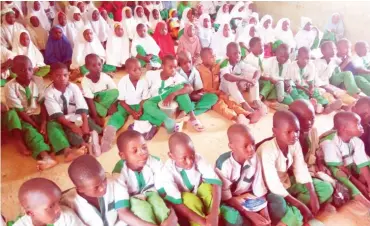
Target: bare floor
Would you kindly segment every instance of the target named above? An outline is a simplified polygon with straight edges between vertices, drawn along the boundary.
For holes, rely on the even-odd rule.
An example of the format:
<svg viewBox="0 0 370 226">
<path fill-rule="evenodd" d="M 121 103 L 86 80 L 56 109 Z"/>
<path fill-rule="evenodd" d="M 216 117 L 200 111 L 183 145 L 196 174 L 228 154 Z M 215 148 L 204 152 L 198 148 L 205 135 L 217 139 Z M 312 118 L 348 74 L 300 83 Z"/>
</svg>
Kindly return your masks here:
<svg viewBox="0 0 370 226">
<path fill-rule="evenodd" d="M 59 156 L 57 157 L 60 162 L 58 166 L 43 172 L 36 171 L 36 161 L 30 157 L 24 157 L 17 152 L 15 144 L 19 142 L 19 138 L 13 138 L 10 140 L 3 140 L 1 154 L 1 213 L 8 219 L 13 219 L 20 214 L 22 210 L 17 201 L 17 193 L 20 186 L 25 180 L 36 177 L 44 177 L 54 181 L 64 190 L 72 187 L 72 184 L 68 177 L 67 172 L 68 164 L 63 163 L 63 158 Z M 215 112 L 211 111 L 200 116 L 199 118 L 206 128 L 206 131 L 199 133 L 192 129 L 190 125 L 185 125 L 183 131 L 190 135 L 194 143 L 196 150 L 211 163 L 214 163 L 219 155 L 229 150 L 227 143 L 226 130 L 231 123 L 223 118 Z M 335 213 L 330 214 L 324 213 L 317 217 L 327 226 L 359 226 L 370 225 L 370 212 L 365 207 L 358 203 L 354 202 L 350 202 Z M 149 142 L 149 147 L 150 153 L 159 157 L 164 161 L 167 160 L 168 144 L 167 145 L 168 136 L 165 130 L 161 128 L 153 140 Z M 271 112 L 256 124 L 250 126 L 257 142 L 272 135 L 272 114 Z M 119 159 L 117 148 L 115 145 L 111 151 L 102 155 L 98 159 L 107 172 L 111 172 L 114 166 Z M 318 116 L 315 123 L 320 133 L 324 132 L 332 127 L 332 115 L 327 116 Z M 132 121 L 131 116 L 121 131 L 124 131 Z M 117 82 L 123 74 L 119 72 L 115 76 Z"/>
</svg>

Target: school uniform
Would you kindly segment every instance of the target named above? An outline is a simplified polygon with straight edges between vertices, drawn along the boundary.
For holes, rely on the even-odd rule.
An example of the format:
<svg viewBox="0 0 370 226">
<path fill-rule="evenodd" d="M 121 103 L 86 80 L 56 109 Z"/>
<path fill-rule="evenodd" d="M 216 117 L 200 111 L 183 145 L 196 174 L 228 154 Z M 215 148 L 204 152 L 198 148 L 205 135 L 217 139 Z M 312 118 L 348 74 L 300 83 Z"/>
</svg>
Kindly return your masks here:
<svg viewBox="0 0 370 226">
<path fill-rule="evenodd" d="M 370 96 L 370 74 L 357 74 L 356 72 L 355 80 L 358 87 L 368 96 Z M 365 55 L 367 56 L 361 57 L 359 57 L 356 53 L 355 55 L 351 57 L 351 62 L 354 68 L 363 68 L 369 70 L 370 70 L 370 54 Z"/>
<path fill-rule="evenodd" d="M 310 200 L 309 192 L 304 184 L 309 183 L 313 183 L 318 198 L 320 203 L 326 202 L 331 196 L 333 192 L 333 188 L 329 183 L 316 179 L 312 179 L 303 155 L 300 143 L 298 141 L 294 144 L 288 146 L 288 152 L 286 157 L 279 147 L 275 138 L 263 142 L 259 147 L 257 151 L 262 163 L 265 182 L 270 192 L 266 199 L 269 203 L 269 209 L 270 216 L 273 222 L 277 222 L 281 221 L 287 225 L 302 225 L 303 218 L 300 212 L 297 208 L 286 203 L 284 198 L 289 195 L 294 196 L 307 205 Z M 291 167 L 293 168 L 294 177 L 290 176 L 288 172 Z"/>
<path fill-rule="evenodd" d="M 9 60 L 9 59 L 13 59 L 16 55 L 11 51 L 7 49 L 7 48 L 2 45 L 1 46 L 1 64 L 2 64 Z M 12 73 L 10 69 L 10 68 L 4 71 L 1 71 L 1 79 L 0 86 L 2 87 L 6 84 L 7 80 Z"/>
<path fill-rule="evenodd" d="M 143 220 L 154 224 L 161 223 L 166 220 L 170 213 L 170 209 L 166 205 L 163 199 L 159 195 L 155 186 L 156 178 L 160 176 L 160 172 L 163 165 L 160 159 L 157 157 L 150 155 L 141 171 L 135 171 L 129 168 L 124 160 L 119 160 L 113 170 L 113 174 L 119 174 L 118 180 L 124 187 L 125 199 L 123 201 L 130 204 L 124 208 L 129 208 L 136 216 Z M 142 200 L 139 196 L 145 195 L 146 200 Z"/>
<path fill-rule="evenodd" d="M 194 103 L 194 113 L 195 115 L 199 115 L 211 109 L 213 105 L 215 105 L 218 99 L 217 95 L 216 95 L 212 93 L 204 93 L 201 98 L 198 102 Z M 187 82 L 189 84 L 192 86 L 194 91 L 197 91 L 203 89 L 203 83 L 199 72 L 194 66 L 191 71 L 190 75 L 187 75 L 180 67 L 179 73 Z"/>
<path fill-rule="evenodd" d="M 16 79 L 13 79 L 5 85 L 5 97 L 6 103 L 10 110 L 6 113 L 5 118 L 6 127 L 10 132 L 14 129 L 18 129 L 22 131 L 23 137 L 20 139 L 23 139 L 26 145 L 32 152 L 32 156 L 36 159 L 41 152 L 50 152 L 50 147 L 45 141 L 43 135 L 39 133 L 38 129 L 33 127 L 32 125 L 27 122 L 23 121 L 19 116 L 17 112 L 21 111 L 27 113 L 36 122 L 41 122 L 39 115 L 38 117 L 40 104 L 43 100 L 44 85 L 42 79 L 34 76 L 29 85 L 25 87 L 18 83 Z"/>
<path fill-rule="evenodd" d="M 91 226 L 122 226 L 127 224 L 119 220 L 117 210 L 127 207 L 129 204 L 126 199 L 126 195 L 123 186 L 117 181 L 111 178 L 107 178 L 107 183 L 106 192 L 103 197 L 98 197 L 99 205 L 99 209 L 89 203 L 88 201 L 78 194 L 76 188 L 73 188 L 69 190 L 62 195 L 61 203 L 67 206 L 73 210 L 80 218 L 84 224 Z"/>
<path fill-rule="evenodd" d="M 88 107 L 86 102 L 80 89 L 77 85 L 73 83 L 69 83 L 64 93 L 61 92 L 55 88 L 53 84 L 48 87 L 45 92 L 45 106 L 48 114 L 51 121 L 48 122 L 47 129 L 49 139 L 54 151 L 59 151 L 64 149 L 70 147 L 70 143 L 73 146 L 80 146 L 84 141 L 82 137 L 77 134 L 73 133 L 70 129 L 61 127 L 63 126 L 56 121 L 57 117 L 64 116 L 68 120 L 75 123 L 77 125 L 82 125 L 82 118 L 81 114 L 84 113 L 88 114 Z M 97 131 L 98 134 L 101 133 L 101 128 L 97 125 L 88 117 L 88 121 L 90 129 Z"/>
<path fill-rule="evenodd" d="M 357 195 L 361 193 L 351 181 L 346 177 L 341 177 L 336 174 L 339 170 L 338 166 L 344 166 L 349 168 L 354 167 L 358 173 L 360 169 L 364 167 L 370 167 L 370 158 L 366 155 L 364 143 L 359 137 L 354 137 L 346 144 L 338 135 L 336 131 L 333 132 L 324 137 L 319 141 L 321 141 L 320 146 L 324 154 L 324 159 L 326 164 L 329 168 L 336 179 L 344 184 L 351 192 L 353 196 Z"/>
<path fill-rule="evenodd" d="M 103 117 L 107 116 L 107 113 L 111 105 L 115 103 L 119 94 L 118 90 L 115 83 L 112 78 L 101 71 L 99 80 L 95 84 L 91 79 L 86 76 L 83 77 L 81 83 L 84 97 L 90 99 L 94 100 L 96 110 L 99 116 Z"/>
<path fill-rule="evenodd" d="M 220 178 L 222 182 L 222 201 L 225 201 L 235 197 L 241 196 L 247 193 L 249 193 L 257 197 L 263 197 L 267 192 L 266 185 L 265 187 L 262 171 L 262 165 L 256 153 L 250 160 L 245 161 L 243 165 L 239 164 L 234 158 L 231 152 L 226 152 L 218 157 L 216 161 L 216 172 Z M 221 212 L 226 211 L 230 211 L 233 213 L 237 213 L 236 217 L 233 219 L 238 218 L 235 222 L 242 222 L 243 220 L 238 211 L 230 207 L 223 203 L 221 206 Z M 235 216 L 234 214 L 231 215 Z"/>
<path fill-rule="evenodd" d="M 230 82 L 226 80 L 223 76 L 226 74 L 233 74 L 239 76 L 246 76 L 250 79 L 252 79 L 254 74 L 257 70 L 258 69 L 242 61 L 238 62 L 235 66 L 232 66 L 229 62 L 229 60 L 225 60 L 221 63 L 220 67 L 221 69 L 220 73 L 221 81 L 221 90 L 228 94 L 234 99 L 236 103 L 240 104 L 246 102 L 243 96 L 243 93 L 239 90 L 237 82 Z M 259 100 L 259 87 L 258 80 L 255 85 L 249 88 L 248 93 L 248 98 L 252 101 Z"/>
<path fill-rule="evenodd" d="M 138 55 L 143 56 L 147 56 L 145 55 L 151 54 L 153 55 L 149 63 L 153 67 L 157 67 L 159 68 L 162 62 L 158 56 L 159 56 L 160 49 L 159 47 L 153 38 L 148 34 L 143 38 L 138 35 L 136 30 L 135 36 L 133 39 L 131 46 L 131 55 L 135 57 Z M 141 59 L 137 59 L 139 60 L 142 67 L 145 67 L 148 63 Z"/>
<path fill-rule="evenodd" d="M 63 206 L 61 206 L 61 214 L 57 221 L 56 222 L 52 224 L 48 224 L 48 225 L 59 226 L 72 226 L 70 225 L 77 226 L 84 226 L 84 225 L 79 218 L 70 208 Z M 13 226 L 32 226 L 34 225 L 30 216 L 26 215 L 24 215 L 13 224 Z"/>
</svg>

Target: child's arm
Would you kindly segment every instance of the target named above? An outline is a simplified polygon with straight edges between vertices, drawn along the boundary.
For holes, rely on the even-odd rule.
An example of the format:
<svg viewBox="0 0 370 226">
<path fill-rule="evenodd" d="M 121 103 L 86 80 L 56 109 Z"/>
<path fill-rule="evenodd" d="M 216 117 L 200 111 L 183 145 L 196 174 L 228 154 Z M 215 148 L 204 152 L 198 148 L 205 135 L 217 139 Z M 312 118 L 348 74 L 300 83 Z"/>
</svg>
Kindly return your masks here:
<svg viewBox="0 0 370 226">
<path fill-rule="evenodd" d="M 90 117 L 100 126 L 104 126 L 104 119 L 99 116 L 96 110 L 96 107 L 93 99 L 89 98 L 84 97 L 86 98 L 85 99 L 89 109 Z"/>
<path fill-rule="evenodd" d="M 370 75 L 370 70 L 367 69 L 363 67 L 359 67 L 355 68 L 357 74 L 359 74 L 364 75 L 362 74 Z"/>
<path fill-rule="evenodd" d="M 193 90 L 192 86 L 189 84 L 184 84 L 184 87 L 181 89 L 174 92 L 170 94 L 163 100 L 163 104 L 166 106 L 167 106 L 179 95 L 185 94 L 189 94 L 194 91 Z"/>
<path fill-rule="evenodd" d="M 18 114 L 21 119 L 26 122 L 30 124 L 35 128 L 38 128 L 39 130 L 39 127 L 30 116 L 31 115 L 29 115 L 24 111 L 17 111 Z"/>
<path fill-rule="evenodd" d="M 117 210 L 118 212 L 119 219 L 123 221 L 129 225 L 133 225 L 148 226 L 156 226 L 155 224 L 149 223 L 141 219 L 131 212 L 129 208 L 122 208 Z"/>
<path fill-rule="evenodd" d="M 293 206 L 294 206 L 299 209 L 302 214 L 304 218 L 305 223 L 306 222 L 314 218 L 313 214 L 312 213 L 308 207 L 300 201 L 289 194 L 289 195 L 285 197 L 285 200 L 290 204 Z"/>
<path fill-rule="evenodd" d="M 221 199 L 221 186 L 214 184 L 212 186 L 212 205 L 209 213 L 206 218 L 206 221 L 207 225 L 220 225 L 218 224 L 219 216 L 218 218 L 220 205 Z"/>
<path fill-rule="evenodd" d="M 190 222 L 194 222 L 198 224 L 203 226 L 206 225 L 206 219 L 200 216 L 196 213 L 191 210 L 183 204 L 173 204 L 173 206 L 176 212 L 180 214 L 182 216 L 189 220 Z"/>
<path fill-rule="evenodd" d="M 312 183 L 306 183 L 305 185 L 308 191 L 309 191 L 310 197 L 310 204 L 312 212 L 315 216 L 317 214 L 320 208 L 320 205 L 319 200 L 316 193 L 315 189 Z"/>
<path fill-rule="evenodd" d="M 370 171 L 369 166 L 367 166 L 365 167 L 360 168 L 360 175 L 364 177 L 367 185 L 367 190 L 370 195 Z"/>
<path fill-rule="evenodd" d="M 81 136 L 83 135 L 82 130 L 78 127 L 72 122 L 66 119 L 64 115 L 62 115 L 56 118 L 56 119 L 61 125 L 66 127 L 72 130 L 72 132 L 73 132 Z"/>
<path fill-rule="evenodd" d="M 81 113 L 82 120 L 82 124 L 81 128 L 84 135 L 88 135 L 90 133 L 90 129 L 88 123 L 88 118 L 86 113 Z"/>
<path fill-rule="evenodd" d="M 243 81 L 250 82 L 250 80 L 245 78 L 244 76 L 240 76 L 228 73 L 227 73 L 223 75 L 223 78 L 227 81 L 232 82 L 236 82 Z"/>
<path fill-rule="evenodd" d="M 137 114 L 139 113 L 137 112 L 132 109 L 131 108 L 126 102 L 126 101 L 123 100 L 123 102 L 121 99 L 120 103 L 123 108 L 131 115 L 135 118 L 134 119 L 138 120 L 138 118 L 142 115 Z M 140 106 L 142 106 L 141 104 Z"/>
</svg>

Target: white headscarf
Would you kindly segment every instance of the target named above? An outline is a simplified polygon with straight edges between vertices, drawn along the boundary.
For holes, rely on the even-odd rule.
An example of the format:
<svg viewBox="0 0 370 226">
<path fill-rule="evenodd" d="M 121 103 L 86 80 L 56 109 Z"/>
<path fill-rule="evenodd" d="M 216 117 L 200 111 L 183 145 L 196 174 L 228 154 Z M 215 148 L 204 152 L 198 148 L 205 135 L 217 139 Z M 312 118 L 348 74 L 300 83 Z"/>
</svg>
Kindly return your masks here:
<svg viewBox="0 0 370 226">
<path fill-rule="evenodd" d="M 154 31 L 158 22 L 162 21 L 161 14 L 160 16 L 160 12 L 157 8 L 156 11 L 157 9 L 159 13 L 159 17 L 156 21 L 156 18 L 155 20 L 153 14 L 154 8 L 150 13 L 149 18 L 149 22 L 150 28 Z"/>
<path fill-rule="evenodd" d="M 296 44 L 295 40 L 294 39 L 293 33 L 290 28 L 286 31 L 285 32 L 282 28 L 284 21 L 288 21 L 290 24 L 290 20 L 287 18 L 283 18 L 278 21 L 276 26 L 275 29 L 275 38 L 276 40 L 280 40 L 291 48 L 295 48 Z"/>
<path fill-rule="evenodd" d="M 135 36 L 137 23 L 133 16 L 131 18 L 127 18 L 125 12 L 126 10 L 130 10 L 132 16 L 132 11 L 130 7 L 124 7 L 122 10 L 122 18 L 121 22 L 123 25 L 125 31 L 128 35 L 129 39 L 133 39 L 134 37 Z"/>
<path fill-rule="evenodd" d="M 56 15 L 57 12 L 55 3 L 54 2 L 54 6 L 51 6 L 49 1 L 43 1 L 41 2 L 43 5 L 44 10 L 48 10 L 50 11 L 45 14 L 47 15 L 49 19 L 54 19 Z"/>
<path fill-rule="evenodd" d="M 254 37 L 259 37 L 258 32 L 255 25 L 251 24 L 250 24 L 248 25 L 247 25 L 242 33 L 236 38 L 236 42 L 238 43 L 242 42 L 247 46 L 245 47 L 249 48 L 249 44 L 250 40 Z M 255 34 L 254 36 L 250 36 L 250 31 L 253 27 L 255 30 Z"/>
<path fill-rule="evenodd" d="M 93 31 L 97 36 L 99 38 L 100 42 L 104 42 L 106 41 L 108 37 L 109 27 L 107 23 L 101 16 L 97 8 L 92 8 L 87 12 L 87 16 L 88 20 L 86 22 L 87 25 L 90 25 L 93 30 Z M 93 13 L 93 12 L 97 11 L 99 15 L 99 17 L 97 21 L 94 21 L 92 17 Z"/>
<path fill-rule="evenodd" d="M 272 16 L 268 15 L 264 15 L 261 19 L 260 21 L 260 25 L 258 31 L 258 32 L 261 38 L 265 44 L 270 43 L 276 42 L 275 41 L 275 33 L 273 27 L 272 29 L 272 24 L 273 20 Z M 270 26 L 266 29 L 264 26 L 264 23 L 268 20 L 272 21 L 271 22 Z"/>
<path fill-rule="evenodd" d="M 163 5 L 161 1 L 154 1 L 152 4 L 152 8 L 154 9 L 158 9 L 159 11 L 163 10 Z"/>
<path fill-rule="evenodd" d="M 61 11 L 57 13 L 53 21 L 53 26 L 57 25 L 61 28 L 63 32 L 66 36 L 70 43 L 72 48 L 73 48 L 74 44 L 74 41 L 77 36 L 80 29 L 78 28 L 82 28 L 84 25 L 82 22 L 83 21 L 74 21 L 77 22 L 81 22 L 80 26 L 79 24 L 80 27 L 76 27 L 74 23 L 72 22 L 67 18 L 67 22 L 66 25 L 63 26 L 60 24 L 58 19 L 59 13 L 64 13 Z"/>
<path fill-rule="evenodd" d="M 180 23 L 180 30 L 184 28 L 187 23 L 193 23 L 191 22 L 190 22 L 187 16 L 188 12 L 193 9 L 189 8 L 186 8 L 185 10 L 184 8 L 182 15 Z"/>
<path fill-rule="evenodd" d="M 75 5 L 71 5 L 68 1 L 67 3 L 67 6 L 65 8 L 65 14 L 67 15 L 67 19 L 72 20 L 73 18 L 73 14 L 75 13 L 75 9 L 73 8 L 76 8 L 80 11 L 77 13 L 80 13 L 82 17 L 81 11 L 79 9 L 77 6 L 77 3 L 79 2 L 75 2 Z"/>
<path fill-rule="evenodd" d="M 71 7 L 69 11 L 69 17 L 67 14 L 68 23 L 72 23 L 77 32 L 78 32 L 82 29 L 83 29 L 85 25 L 81 12 L 79 8 L 75 6 L 71 6 Z M 74 13 L 75 15 L 76 13 L 81 15 L 81 17 L 79 21 L 76 21 L 73 17 Z M 74 35 L 77 36 L 77 35 L 78 34 Z"/>
<path fill-rule="evenodd" d="M 38 17 L 40 21 L 40 24 L 45 30 L 50 31 L 51 27 L 49 20 L 45 12 L 43 5 L 40 1 L 28 1 L 27 4 L 27 15 L 31 15 L 32 14 Z M 34 8 L 34 4 L 35 2 L 39 2 L 40 6 L 40 8 L 37 12 Z"/>
<path fill-rule="evenodd" d="M 92 42 L 90 42 L 86 41 L 83 34 L 85 30 L 90 29 L 92 32 L 92 28 L 88 25 L 85 25 L 83 29 L 81 29 L 78 35 L 77 39 L 74 44 L 72 59 L 72 63 L 70 67 L 72 69 L 77 69 L 85 64 L 85 58 L 88 54 L 92 53 L 96 54 L 102 59 L 105 61 L 106 57 L 106 53 L 101 43 L 95 33 L 93 31 L 93 38 Z"/>
<path fill-rule="evenodd" d="M 202 48 L 207 47 L 209 47 L 211 43 L 212 37 L 214 35 L 214 31 L 211 24 L 211 19 L 209 15 L 210 14 L 203 13 L 199 18 L 199 22 L 197 26 L 198 28 L 198 36 L 200 40 Z M 208 28 L 203 27 L 204 19 L 208 18 L 209 21 Z"/>
<path fill-rule="evenodd" d="M 146 54 L 152 54 L 158 56 L 160 49 L 158 45 L 155 41 L 150 35 L 146 34 L 147 35 L 143 38 L 138 35 L 136 31 L 135 32 L 135 36 L 132 42 L 131 49 L 131 54 L 136 57 L 137 53 L 136 47 L 139 45 L 141 45 L 144 49 L 146 52 Z"/>
<path fill-rule="evenodd" d="M 223 12 L 223 8 L 225 4 L 227 3 L 223 4 L 222 5 L 219 9 L 217 13 L 215 22 L 213 23 L 217 24 L 221 24 L 228 23 L 231 21 L 232 17 L 229 12 L 225 13 Z"/>
<path fill-rule="evenodd" d="M 25 21 L 24 15 L 22 10 L 21 1 L 13 1 L 10 3 L 6 3 L 4 0 L 3 5 L 3 9 L 12 9 L 14 12 L 13 8 L 17 9 L 19 13 L 19 18 L 17 19 L 16 17 L 16 21 L 22 24 L 22 25 L 26 23 L 25 22 L 24 19 Z"/>
<path fill-rule="evenodd" d="M 251 18 L 255 18 L 256 22 L 256 25 L 254 26 L 259 26 L 259 14 L 257 12 L 253 12 L 249 17 L 248 22 L 248 24 Z"/>
<path fill-rule="evenodd" d="M 141 23 L 147 25 L 149 25 L 149 23 L 144 11 L 144 8 L 142 7 L 143 6 L 137 5 L 134 10 L 134 17 L 136 21 L 137 24 Z M 143 10 L 143 16 L 141 17 L 140 18 L 137 14 L 137 10 L 138 8 L 142 8 Z"/>
<path fill-rule="evenodd" d="M 228 44 L 235 41 L 235 37 L 232 33 L 230 26 L 228 22 L 221 24 L 218 30 L 214 36 L 212 37 L 211 46 L 210 46 L 213 50 L 215 54 L 217 59 L 223 59 L 226 57 L 227 47 Z M 224 37 L 223 32 L 225 24 L 229 26 L 229 37 Z"/>
<path fill-rule="evenodd" d="M 296 48 L 298 49 L 302 47 L 306 47 L 310 49 L 314 43 L 317 35 L 320 37 L 320 30 L 318 35 L 317 31 L 315 29 L 311 29 L 310 31 L 305 30 L 304 28 L 308 23 L 312 24 L 312 20 L 310 18 L 306 17 L 301 17 L 301 27 L 299 31 L 297 33 L 295 37 L 295 40 L 297 44 L 297 46 Z"/>
<path fill-rule="evenodd" d="M 23 25 L 17 22 L 16 22 L 12 25 L 8 24 L 5 18 L 6 14 L 10 12 L 14 13 L 14 11 L 12 9 L 8 8 L 1 10 L 2 19 L 1 30 L 1 41 L 2 45 L 3 45 L 9 49 L 11 49 L 12 45 L 13 37 L 17 31 L 22 30 L 20 29 L 25 29 Z"/>
<path fill-rule="evenodd" d="M 237 18 L 239 17 L 245 19 L 243 18 L 248 18 L 247 15 L 247 10 L 248 8 L 247 3 L 243 2 L 244 1 L 239 1 L 233 8 L 230 13 L 232 17 L 233 18 Z M 239 9 L 241 8 L 244 7 L 244 8 L 240 13 Z"/>
<path fill-rule="evenodd" d="M 42 19 L 38 18 L 39 22 L 40 23 L 38 27 L 34 27 L 31 22 L 31 17 L 37 17 L 37 15 L 33 13 L 32 13 L 27 16 L 27 20 L 28 24 L 27 25 L 27 29 L 30 35 L 30 37 L 32 41 L 39 50 L 43 50 L 45 49 L 48 38 L 48 31 L 45 30 L 41 25 L 41 20 Z"/>
<path fill-rule="evenodd" d="M 45 66 L 43 55 L 41 53 L 37 48 L 32 41 L 31 37 L 27 30 L 23 29 L 20 29 L 14 36 L 12 46 L 12 52 L 16 55 L 25 55 L 31 60 L 33 67 L 40 67 Z M 28 47 L 24 47 L 20 42 L 20 36 L 24 31 L 30 38 L 30 42 Z"/>
<path fill-rule="evenodd" d="M 124 31 L 123 37 L 118 37 L 115 33 L 115 28 L 118 26 L 124 27 L 123 26 L 120 22 L 115 22 L 112 27 L 109 34 L 106 47 L 106 63 L 114 66 L 119 67 L 125 64 L 125 61 L 130 57 L 129 46 L 129 39 L 125 30 Z"/>
</svg>

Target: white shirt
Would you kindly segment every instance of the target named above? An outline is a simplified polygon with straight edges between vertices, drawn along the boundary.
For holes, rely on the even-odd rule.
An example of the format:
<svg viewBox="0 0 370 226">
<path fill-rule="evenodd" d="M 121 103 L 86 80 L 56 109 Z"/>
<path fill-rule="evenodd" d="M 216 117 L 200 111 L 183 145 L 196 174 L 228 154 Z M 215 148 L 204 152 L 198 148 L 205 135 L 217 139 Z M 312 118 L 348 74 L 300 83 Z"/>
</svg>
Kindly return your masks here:
<svg viewBox="0 0 370 226">
<path fill-rule="evenodd" d="M 262 165 L 259 159 L 256 154 L 249 160 L 245 161 L 243 165 L 240 165 L 233 157 L 231 152 L 226 152 L 219 157 L 216 162 L 216 171 L 222 182 L 222 200 L 228 200 L 234 196 L 238 196 L 247 193 L 253 193 L 255 196 L 260 197 L 266 194 L 267 190 L 264 183 L 262 171 Z"/>
<path fill-rule="evenodd" d="M 201 79 L 199 71 L 194 67 L 193 67 L 189 76 L 180 68 L 179 73 L 182 77 L 183 76 L 185 80 L 186 78 L 187 83 L 191 85 L 193 87 L 194 91 L 197 91 L 204 88 L 203 87 L 202 79 Z"/>
<path fill-rule="evenodd" d="M 186 80 L 181 75 L 176 72 L 174 76 L 171 77 L 164 81 L 162 80 L 160 75 L 161 71 L 157 70 L 158 71 L 147 71 L 146 76 L 148 83 L 150 97 L 153 97 L 158 96 L 163 94 L 166 88 L 181 84 L 186 83 Z"/>
<path fill-rule="evenodd" d="M 174 161 L 170 159 L 166 161 L 165 165 L 162 169 L 161 176 L 156 185 L 157 188 L 160 193 L 166 193 L 165 199 L 172 203 L 177 204 L 183 203 L 181 192 L 191 192 L 195 194 L 197 193 L 197 190 L 201 183 L 204 182 L 209 184 L 222 185 L 222 184 L 214 170 L 212 166 L 205 162 L 201 156 L 195 153 L 195 159 L 194 164 L 192 168 L 188 170 L 180 168 L 176 166 Z"/>
<path fill-rule="evenodd" d="M 264 72 L 264 76 L 273 78 L 274 79 L 279 80 L 283 80 L 287 78 L 288 65 L 290 64 L 290 60 L 288 59 L 283 65 L 279 67 L 279 63 L 276 58 L 277 57 L 271 57 L 269 58 L 264 60 L 263 63 Z"/>
<path fill-rule="evenodd" d="M 96 207 L 92 205 L 85 199 L 78 194 L 75 188 L 72 189 L 63 194 L 61 201 L 61 203 L 67 206 L 75 211 L 75 212 L 86 225 L 93 226 L 117 226 L 121 221 L 118 220 L 118 215 L 117 210 L 122 208 L 126 208 L 130 205 L 127 199 L 126 199 L 122 185 L 115 180 L 108 178 L 107 183 L 106 193 L 103 197 L 99 198 L 100 210 L 96 209 Z M 74 225 L 72 224 L 68 224 L 68 226 Z M 103 224 L 105 220 L 106 224 Z"/>
<path fill-rule="evenodd" d="M 129 105 L 135 105 L 140 104 L 141 101 L 145 100 L 150 98 L 149 91 L 148 82 L 146 79 L 142 78 L 138 81 L 135 88 L 131 81 L 128 74 L 127 76 L 122 77 L 118 84 L 118 88 L 119 92 L 118 100 L 123 101 L 124 101 Z"/>
<path fill-rule="evenodd" d="M 336 132 L 333 133 L 325 137 L 323 141 L 321 142 L 320 147 L 322 148 L 326 165 L 331 166 L 343 166 L 341 165 L 347 166 L 353 163 L 359 168 L 366 166 L 370 166 L 370 158 L 366 154 L 364 144 L 362 140 L 357 137 L 353 137 L 347 144 L 338 136 Z"/>
<path fill-rule="evenodd" d="M 63 115 L 69 120 L 73 122 L 77 120 L 80 117 L 79 114 L 84 113 L 88 113 L 88 107 L 80 89 L 77 85 L 73 83 L 69 83 L 64 93 L 61 92 L 55 88 L 52 83 L 46 90 L 45 93 L 45 105 L 49 116 L 53 119 Z M 64 105 L 63 101 L 62 96 L 66 99 L 66 112 L 64 112 Z"/>
<path fill-rule="evenodd" d="M 313 83 L 315 79 L 316 75 L 316 71 L 315 66 L 313 63 L 314 62 L 309 61 L 305 68 L 301 69 L 299 67 L 296 60 L 288 66 L 288 71 L 287 75 L 288 79 L 291 79 L 294 83 L 295 84 L 299 84 L 302 86 L 309 86 L 310 81 L 311 82 Z"/>
<path fill-rule="evenodd" d="M 73 211 L 67 207 L 63 206 L 61 206 L 61 214 L 59 218 L 56 222 L 51 225 L 56 226 L 84 226 L 84 225 L 74 211 Z M 33 226 L 32 220 L 30 216 L 26 215 L 24 215 L 13 224 L 13 226 Z"/>
<path fill-rule="evenodd" d="M 316 69 L 317 76 L 316 77 L 315 82 L 317 86 L 322 86 L 329 85 L 330 83 L 330 79 L 338 65 L 336 58 L 332 58 L 329 63 L 324 59 L 321 58 L 319 59 L 314 60 L 314 64 Z"/>
<path fill-rule="evenodd" d="M 113 89 L 117 89 L 116 85 L 113 80 L 110 76 L 102 72 L 101 71 L 99 80 L 95 83 L 90 79 L 86 76 L 83 77 L 81 83 L 82 88 L 84 97 L 86 98 L 93 99 L 95 95 L 99 92 L 105 91 Z"/>
<path fill-rule="evenodd" d="M 284 197 L 288 196 L 289 194 L 287 190 L 291 185 L 288 171 L 291 166 L 293 166 L 293 170 L 296 181 L 301 184 L 311 183 L 312 179 L 307 167 L 302 151 L 299 141 L 298 141 L 293 145 L 288 146 L 288 152 L 286 158 L 278 146 L 276 142 L 276 138 L 274 138 L 265 142 L 258 148 L 257 152 L 262 162 L 263 170 L 265 181 L 269 190 L 274 194 Z"/>
<path fill-rule="evenodd" d="M 244 60 L 245 62 L 262 71 L 264 70 L 263 65 L 264 58 L 263 55 L 257 56 L 255 56 L 251 51 L 246 57 Z"/>
<path fill-rule="evenodd" d="M 232 74 L 238 76 L 245 76 L 251 79 L 253 78 L 254 74 L 258 69 L 249 64 L 246 63 L 242 61 L 238 62 L 234 67 L 230 64 L 228 60 L 226 60 L 227 62 L 227 64 L 223 65 L 225 61 L 222 62 L 220 67 L 221 67 L 220 73 L 221 81 L 221 90 L 223 90 L 223 87 L 226 85 L 224 84 L 230 82 L 226 80 L 224 78 L 225 73 L 226 74 Z"/>
<path fill-rule="evenodd" d="M 362 57 L 361 57 L 356 54 L 355 54 L 351 57 L 351 61 L 353 65 L 357 68 L 366 68 L 366 66 L 370 67 L 370 56 L 369 52 L 366 56 Z"/>
</svg>

